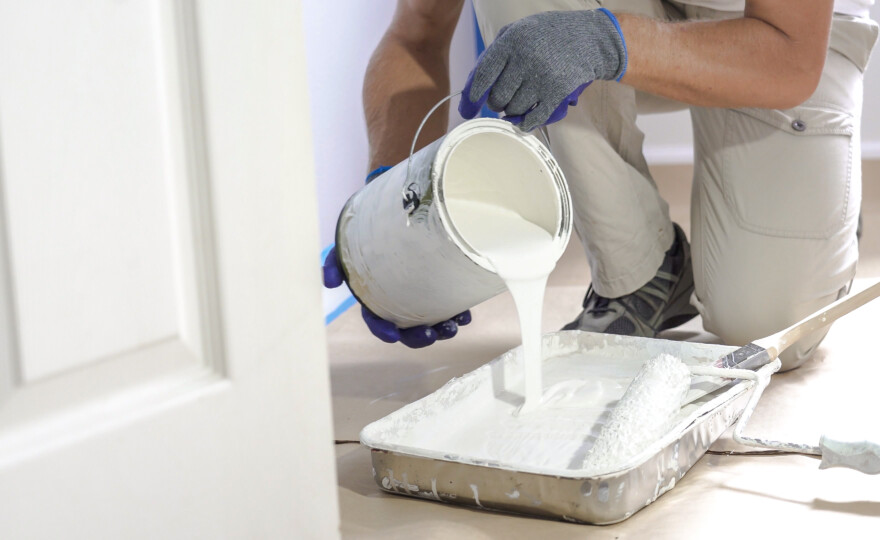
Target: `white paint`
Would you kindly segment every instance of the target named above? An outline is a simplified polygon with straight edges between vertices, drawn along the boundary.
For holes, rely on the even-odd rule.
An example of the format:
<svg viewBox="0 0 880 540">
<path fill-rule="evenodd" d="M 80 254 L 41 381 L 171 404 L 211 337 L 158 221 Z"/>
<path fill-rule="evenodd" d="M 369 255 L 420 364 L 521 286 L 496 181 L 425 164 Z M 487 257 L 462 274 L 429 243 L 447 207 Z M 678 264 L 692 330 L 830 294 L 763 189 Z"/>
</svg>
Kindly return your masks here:
<svg viewBox="0 0 880 540">
<path fill-rule="evenodd" d="M 516 415 L 521 402 L 509 402 L 498 398 L 492 388 L 467 383 L 437 398 L 437 403 L 427 404 L 425 410 L 435 414 L 441 411 L 459 419 L 451 431 L 448 421 L 441 421 L 439 417 L 434 421 L 412 426 L 406 438 L 415 447 L 424 446 L 441 449 L 448 454 L 473 457 L 482 461 L 495 461 L 526 469 L 531 468 L 558 470 L 581 469 L 585 453 L 599 434 L 603 417 L 607 416 L 637 371 L 636 366 L 606 355 L 602 361 L 579 354 L 545 358 L 543 373 L 546 400 L 529 414 Z M 524 358 L 517 356 L 518 363 L 512 367 L 510 377 L 522 382 Z M 389 431 L 407 432 L 405 423 L 387 427 Z M 515 387 L 524 389 L 527 381 Z"/>
<path fill-rule="evenodd" d="M 471 259 L 495 272 L 513 296 L 519 317 L 522 341 L 524 380 L 524 401 L 519 413 L 533 411 L 540 402 L 543 390 L 541 331 L 543 299 L 547 279 L 568 242 L 571 228 L 570 198 L 561 172 L 547 149 L 530 136 L 514 129 L 513 133 L 478 133 L 453 148 L 444 169 L 442 188 L 446 211 L 453 227 L 472 253 Z"/>
<path fill-rule="evenodd" d="M 543 387 L 542 380 L 541 319 L 544 291 L 549 274 L 553 269 L 560 254 L 552 235 L 541 227 L 528 221 L 514 211 L 494 204 L 463 199 L 450 198 L 446 202 L 449 214 L 460 234 L 471 247 L 489 260 L 512 294 L 519 314 L 523 348 L 525 376 L 525 399 L 522 412 L 533 409 L 540 402 Z"/>
<path fill-rule="evenodd" d="M 500 420 L 495 426 L 484 426 L 486 430 L 485 448 L 489 455 L 500 461 L 526 463 L 541 467 L 556 468 L 580 468 L 580 464 L 574 462 L 583 455 L 598 435 L 598 430 L 601 426 L 600 418 L 609 412 L 610 402 L 605 401 L 615 390 L 622 392 L 626 382 L 625 378 L 601 380 L 598 385 L 593 381 L 584 381 L 580 389 L 569 399 L 551 406 L 545 405 L 534 409 L 528 414 L 520 415 L 514 414 Z"/>
<path fill-rule="evenodd" d="M 478 491 L 478 486 L 475 484 L 469 484 L 470 487 L 472 491 L 475 502 L 477 506 L 482 508 L 482 504 L 480 503 Z"/>
<path fill-rule="evenodd" d="M 666 432 L 680 410 L 682 402 L 690 388 L 691 380 L 690 372 L 681 360 L 668 354 L 662 354 L 648 361 L 635 377 L 620 400 L 611 412 L 608 420 L 594 444 L 587 453 L 584 462 L 584 468 L 590 470 L 612 470 L 623 464 L 642 451 Z"/>
<path fill-rule="evenodd" d="M 858 470 L 867 474 L 880 474 L 880 443 L 874 440 L 864 440 L 862 435 L 844 438 L 823 434 L 820 440 L 820 444 L 822 459 L 820 469 L 835 467 L 846 467 Z"/>
<path fill-rule="evenodd" d="M 513 350 L 475 371 L 453 380 L 436 392 L 365 428 L 361 436 L 363 443 L 371 447 L 455 462 L 486 465 L 512 470 L 572 477 L 601 474 L 609 470 L 585 469 L 584 458 L 599 436 L 625 391 L 648 360 L 666 353 L 687 360 L 687 365 L 710 365 L 719 357 L 732 351 L 733 347 L 683 342 L 672 342 L 573 332 L 559 332 L 543 336 L 543 378 L 545 388 L 542 405 L 529 414 L 515 415 L 521 403 L 520 392 L 525 388 L 522 349 Z M 678 433 L 717 405 L 716 395 L 701 395 L 697 399 L 687 402 L 656 437 L 624 466 L 631 465 L 675 442 Z M 708 377 L 692 377 L 695 388 Z"/>
</svg>

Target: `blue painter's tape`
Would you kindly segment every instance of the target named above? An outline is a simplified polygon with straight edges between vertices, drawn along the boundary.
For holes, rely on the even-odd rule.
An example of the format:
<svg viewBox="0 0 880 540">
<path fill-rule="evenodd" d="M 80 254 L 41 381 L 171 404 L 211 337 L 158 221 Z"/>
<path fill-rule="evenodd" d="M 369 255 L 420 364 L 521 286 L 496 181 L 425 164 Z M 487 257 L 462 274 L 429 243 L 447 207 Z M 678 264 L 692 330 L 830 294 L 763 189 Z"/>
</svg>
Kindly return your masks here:
<svg viewBox="0 0 880 540">
<path fill-rule="evenodd" d="M 356 303 L 356 299 L 350 294 L 346 299 L 341 302 L 334 310 L 325 316 L 325 325 L 329 324 L 343 313 L 349 308 Z M 335 243 L 332 243 L 321 251 L 321 263 L 323 263 L 331 249 L 335 248 Z"/>
<path fill-rule="evenodd" d="M 350 296 L 342 302 L 337 308 L 330 313 L 325 316 L 325 325 L 328 325 L 351 307 L 356 303 L 356 299 L 352 296 Z"/>
<path fill-rule="evenodd" d="M 322 264 L 326 258 L 330 250 L 334 248 L 335 247 L 335 243 L 331 243 L 331 244 L 323 249 L 321 253 L 320 259 Z"/>
</svg>

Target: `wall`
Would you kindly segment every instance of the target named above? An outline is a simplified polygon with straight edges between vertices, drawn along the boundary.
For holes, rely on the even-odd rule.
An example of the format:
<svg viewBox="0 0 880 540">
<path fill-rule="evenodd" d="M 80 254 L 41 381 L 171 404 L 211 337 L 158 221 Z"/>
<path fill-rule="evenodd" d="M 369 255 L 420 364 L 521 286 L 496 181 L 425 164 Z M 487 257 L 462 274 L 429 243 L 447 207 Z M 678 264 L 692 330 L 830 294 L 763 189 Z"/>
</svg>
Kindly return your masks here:
<svg viewBox="0 0 880 540">
<path fill-rule="evenodd" d="M 361 94 L 364 72 L 370 56 L 391 20 L 397 0 L 376 0 L 346 3 L 345 10 L 321 0 L 304 0 L 302 4 L 306 35 L 310 104 L 302 104 L 311 109 L 311 126 L 313 137 L 319 210 L 320 238 L 325 253 L 334 242 L 335 226 L 339 211 L 351 194 L 362 186 L 366 174 L 368 149 Z M 464 7 L 451 47 L 451 85 L 453 93 L 460 90 L 474 61 L 475 51 L 473 13 L 469 0 Z M 328 320 L 354 302 L 346 287 L 324 291 L 324 313 Z M 454 99 L 450 112 L 451 126 L 461 121 L 456 112 L 457 103 Z"/>
<path fill-rule="evenodd" d="M 655 164 L 692 163 L 692 135 L 689 115 L 687 111 L 678 112 L 647 115 L 639 117 L 638 124 L 646 135 L 644 151 L 649 162 Z M 864 107 L 862 118 L 862 145 L 863 159 L 880 160 L 880 85 L 880 55 L 875 47 L 873 58 L 865 74 Z M 880 21 L 880 2 L 871 7 L 871 18 L 876 21 Z"/>
</svg>

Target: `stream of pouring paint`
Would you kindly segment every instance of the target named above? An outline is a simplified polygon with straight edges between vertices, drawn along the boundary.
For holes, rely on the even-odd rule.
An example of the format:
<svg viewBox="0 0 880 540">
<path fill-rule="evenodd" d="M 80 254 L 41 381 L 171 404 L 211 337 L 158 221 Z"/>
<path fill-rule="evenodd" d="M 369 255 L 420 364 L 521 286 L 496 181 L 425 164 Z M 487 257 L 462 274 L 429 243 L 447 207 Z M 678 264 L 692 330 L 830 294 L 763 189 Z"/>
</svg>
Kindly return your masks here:
<svg viewBox="0 0 880 540">
<path fill-rule="evenodd" d="M 523 354 L 525 401 L 519 412 L 523 413 L 534 409 L 540 403 L 543 388 L 542 373 L 542 337 L 541 326 L 543 297 L 548 276 L 554 268 L 560 253 L 551 234 L 541 227 L 525 219 L 514 211 L 489 203 L 464 199 L 446 199 L 447 208 L 457 228 L 470 246 L 487 258 L 512 294 L 519 315 Z"/>
</svg>

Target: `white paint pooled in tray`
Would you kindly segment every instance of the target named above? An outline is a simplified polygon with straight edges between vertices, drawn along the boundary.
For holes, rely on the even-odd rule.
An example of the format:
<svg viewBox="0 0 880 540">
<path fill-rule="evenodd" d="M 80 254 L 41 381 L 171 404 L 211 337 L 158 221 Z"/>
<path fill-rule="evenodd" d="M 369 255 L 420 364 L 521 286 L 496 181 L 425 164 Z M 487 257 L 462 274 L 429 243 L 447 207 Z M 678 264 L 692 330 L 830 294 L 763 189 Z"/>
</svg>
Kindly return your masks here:
<svg viewBox="0 0 880 540">
<path fill-rule="evenodd" d="M 579 332 L 560 332 L 544 336 L 544 390 L 541 404 L 535 411 L 520 415 L 515 414 L 523 402 L 523 385 L 521 348 L 515 349 L 470 373 L 451 381 L 432 394 L 366 427 L 361 434 L 361 441 L 369 447 L 447 461 L 485 465 L 509 470 L 561 476 L 580 477 L 610 473 L 615 470 L 584 470 L 584 457 L 599 433 L 608 414 L 645 361 L 661 354 L 673 354 L 688 364 L 707 365 L 735 348 L 727 346 L 612 336 Z M 696 419 L 719 404 L 718 391 L 700 397 L 682 408 L 668 433 L 631 460 L 615 468 L 622 469 L 659 450 Z M 721 386 L 719 378 L 693 377 L 690 395 L 696 396 Z"/>
<path fill-rule="evenodd" d="M 646 360 L 667 353 L 689 364 L 707 365 L 736 348 L 724 346 L 568 331 L 544 335 L 544 404 L 535 411 L 515 416 L 523 402 L 523 362 L 520 348 L 514 349 L 485 365 L 450 382 L 437 391 L 363 428 L 360 441 L 371 449 L 373 478 L 383 490 L 407 496 L 583 523 L 608 524 L 624 520 L 672 488 L 740 414 L 748 396 L 749 383 L 738 381 L 721 386 L 723 380 L 705 377 L 692 377 L 685 404 L 663 436 L 624 462 L 601 466 L 609 470 L 585 470 L 584 457 L 596 438 L 612 407 Z"/>
</svg>

